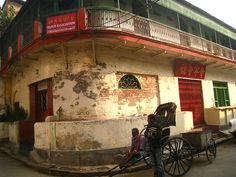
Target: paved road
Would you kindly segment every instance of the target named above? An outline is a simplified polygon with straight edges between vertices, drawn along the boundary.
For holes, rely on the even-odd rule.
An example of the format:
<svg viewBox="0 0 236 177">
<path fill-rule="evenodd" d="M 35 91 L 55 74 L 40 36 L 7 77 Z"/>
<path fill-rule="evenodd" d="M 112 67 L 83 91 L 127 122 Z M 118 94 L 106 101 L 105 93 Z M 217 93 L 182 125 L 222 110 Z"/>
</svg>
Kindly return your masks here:
<svg viewBox="0 0 236 177">
<path fill-rule="evenodd" d="M 190 170 L 184 177 L 236 177 L 236 142 L 235 140 L 231 140 L 222 144 L 217 147 L 217 156 L 215 161 L 211 164 L 209 164 L 205 157 L 199 158 L 195 157 L 193 161 L 193 164 Z M 151 169 L 146 171 L 144 171 L 136 173 L 116 176 L 117 177 L 153 177 Z M 166 177 L 170 177 L 167 174 Z"/>
<path fill-rule="evenodd" d="M 236 142 L 234 139 L 224 143 L 217 147 L 217 157 L 215 161 L 211 164 L 209 164 L 205 158 L 199 158 L 201 159 L 196 158 L 194 159 L 192 167 L 190 170 L 184 177 L 236 177 Z M 21 162 L 17 161 L 14 160 L 7 156 L 7 155 L 0 153 L 0 177 L 53 177 L 50 175 L 48 175 L 40 173 L 29 168 L 24 166 Z M 152 172 L 151 170 L 147 170 L 145 171 L 139 172 L 131 174 L 125 174 L 114 177 L 152 177 Z M 170 176 L 165 176 L 168 177 Z"/>
<path fill-rule="evenodd" d="M 15 160 L 4 154 L 0 153 L 0 177 L 52 177 L 52 176 L 40 173 L 29 168 L 24 166 L 21 162 Z"/>
</svg>

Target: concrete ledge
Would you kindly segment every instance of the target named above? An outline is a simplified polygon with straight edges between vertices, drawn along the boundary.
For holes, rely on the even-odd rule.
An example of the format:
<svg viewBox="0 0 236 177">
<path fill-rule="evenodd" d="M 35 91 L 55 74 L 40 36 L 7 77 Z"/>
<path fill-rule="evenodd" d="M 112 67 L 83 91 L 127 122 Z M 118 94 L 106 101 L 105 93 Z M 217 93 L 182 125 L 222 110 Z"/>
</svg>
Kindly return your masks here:
<svg viewBox="0 0 236 177">
<path fill-rule="evenodd" d="M 229 140 L 234 138 L 232 137 L 234 136 L 230 135 L 226 137 L 220 137 L 222 138 L 215 139 L 215 143 L 218 144 L 224 143 L 224 142 Z"/>
<path fill-rule="evenodd" d="M 107 171 L 111 168 L 115 166 L 113 165 L 93 166 L 85 166 L 81 167 L 75 166 L 61 166 L 50 163 L 39 163 L 31 161 L 30 158 L 24 156 L 12 154 L 10 150 L 8 148 L 0 147 L 0 151 L 8 155 L 14 159 L 19 161 L 23 163 L 27 166 L 36 170 L 40 172 L 52 175 L 68 176 L 73 177 L 94 177 L 99 175 Z M 149 167 L 144 164 L 137 166 L 131 167 L 123 172 L 124 173 L 129 173 L 141 170 L 148 169 Z"/>
<path fill-rule="evenodd" d="M 27 166 L 28 166 L 38 171 L 49 174 L 54 175 L 66 176 L 77 177 L 94 177 L 99 175 L 107 171 L 111 168 L 115 166 L 113 165 L 93 166 L 85 166 L 81 167 L 75 166 L 61 166 L 50 163 L 36 163 L 30 160 L 30 158 L 27 158 L 23 156 L 17 155 L 13 155 L 9 149 L 7 148 L 2 147 L 1 146 L 0 151 L 5 153 L 9 155 L 13 158 L 22 162 Z M 146 169 L 148 169 L 148 167 L 144 164 L 142 164 L 138 166 L 134 166 L 129 168 L 125 171 L 122 173 L 129 173 Z M 216 144 L 220 144 L 233 138 L 230 135 L 229 137 L 225 137 L 216 139 Z"/>
<path fill-rule="evenodd" d="M 9 143 L 9 138 L 0 138 L 0 146 L 4 145 L 5 144 Z"/>
<path fill-rule="evenodd" d="M 95 166 L 99 165 L 116 164 L 118 163 L 115 157 L 119 154 L 130 148 L 126 147 L 121 147 L 123 148 L 108 149 L 100 150 L 80 151 L 50 151 L 50 152 L 46 150 L 34 149 L 34 153 L 37 153 L 41 159 L 45 161 L 49 161 L 53 164 L 63 165 L 78 166 Z M 37 158 L 32 157 L 36 161 L 37 163 Z"/>
</svg>

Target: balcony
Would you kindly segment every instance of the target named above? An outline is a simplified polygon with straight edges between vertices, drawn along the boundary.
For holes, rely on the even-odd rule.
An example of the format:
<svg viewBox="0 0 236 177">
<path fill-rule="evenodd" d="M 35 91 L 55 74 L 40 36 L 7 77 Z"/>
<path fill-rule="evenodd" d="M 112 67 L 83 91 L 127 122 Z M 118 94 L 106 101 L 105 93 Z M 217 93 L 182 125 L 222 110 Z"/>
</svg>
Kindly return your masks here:
<svg viewBox="0 0 236 177">
<path fill-rule="evenodd" d="M 103 10 L 88 10 L 88 29 L 93 29 L 120 30 L 124 32 L 140 35 L 154 40 L 183 46 L 188 48 L 206 53 L 225 59 L 225 60 L 236 61 L 236 51 L 233 50 L 220 45 L 197 36 L 192 35 L 188 33 L 172 28 L 146 18 L 139 17 L 129 13 L 123 12 Z"/>
<path fill-rule="evenodd" d="M 9 65 L 13 64 L 16 59 L 27 51 L 26 48 L 36 48 L 40 46 L 36 44 L 56 36 L 74 35 L 76 36 L 83 35 L 83 32 L 89 31 L 93 34 L 94 30 L 98 31 L 102 31 L 106 30 L 106 33 L 115 32 L 133 36 L 140 37 L 145 40 L 149 40 L 153 42 L 176 47 L 181 47 L 181 49 L 199 53 L 203 56 L 205 55 L 216 58 L 217 61 L 209 61 L 206 56 L 202 61 L 206 61 L 204 64 L 218 63 L 216 64 L 225 66 L 225 62 L 229 64 L 226 68 L 234 69 L 234 65 L 236 60 L 236 51 L 207 40 L 198 36 L 193 35 L 148 19 L 126 12 L 121 11 L 97 9 L 81 9 L 75 12 L 68 13 L 78 19 L 75 20 L 75 30 L 63 32 L 63 30 L 54 34 L 47 32 L 47 20 L 58 16 L 48 17 L 37 21 L 23 29 L 25 29 L 22 33 L 18 35 L 17 39 L 14 39 L 10 46 L 4 45 L 4 50 L 2 50 L 1 56 L 3 61 L 2 70 L 8 70 Z M 6 33 L 2 38 L 7 38 Z M 59 17 L 68 14 L 60 14 Z M 51 43 L 56 41 L 50 40 Z"/>
</svg>

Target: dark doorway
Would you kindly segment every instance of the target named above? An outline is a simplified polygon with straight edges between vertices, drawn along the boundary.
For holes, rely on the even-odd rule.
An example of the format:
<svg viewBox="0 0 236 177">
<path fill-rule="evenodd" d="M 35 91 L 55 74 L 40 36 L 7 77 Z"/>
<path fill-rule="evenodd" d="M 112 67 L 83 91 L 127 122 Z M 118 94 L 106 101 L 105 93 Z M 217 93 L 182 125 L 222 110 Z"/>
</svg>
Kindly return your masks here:
<svg viewBox="0 0 236 177">
<path fill-rule="evenodd" d="M 53 114 L 53 108 L 52 87 L 52 79 L 48 79 L 29 85 L 30 101 L 30 112 L 29 119 L 22 121 L 21 120 L 19 126 L 20 146 L 20 152 L 24 153 L 24 154 L 29 152 L 33 148 L 34 140 L 34 124 L 37 122 L 43 122 L 47 116 L 49 116 Z"/>
<path fill-rule="evenodd" d="M 34 116 L 35 122 L 43 122 L 47 116 L 49 116 L 53 114 L 53 107 L 52 88 L 52 83 L 51 79 L 47 80 L 46 80 L 33 84 L 32 88 L 33 86 L 35 89 L 36 90 L 32 93 L 30 94 L 32 95 L 31 104 L 32 111 L 31 114 L 33 118 Z"/>
</svg>

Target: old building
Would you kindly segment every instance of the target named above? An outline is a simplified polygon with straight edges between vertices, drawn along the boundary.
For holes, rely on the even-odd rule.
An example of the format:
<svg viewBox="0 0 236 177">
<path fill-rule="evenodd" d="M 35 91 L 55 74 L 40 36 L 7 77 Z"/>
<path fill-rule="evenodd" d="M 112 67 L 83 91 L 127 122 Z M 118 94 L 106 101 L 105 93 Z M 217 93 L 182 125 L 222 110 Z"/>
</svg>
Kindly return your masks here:
<svg viewBox="0 0 236 177">
<path fill-rule="evenodd" d="M 13 6 L 14 9 L 17 14 L 23 5 L 24 5 L 25 1 L 21 0 L 5 0 L 3 6 L 2 7 L 3 11 L 4 9 L 8 9 L 10 7 L 8 6 Z"/>
<path fill-rule="evenodd" d="M 1 71 L 3 90 L 2 94 L 4 104 L 17 105 L 23 106 L 29 112 L 29 120 L 19 122 L 19 133 L 15 133 L 16 137 L 11 139 L 16 145 L 21 141 L 27 139 L 34 139 L 34 150 L 44 159 L 57 164 L 86 166 L 113 163 L 112 157 L 121 149 L 128 146 L 130 142 L 130 131 L 133 126 L 142 129 L 146 122 L 146 115 L 153 113 L 159 104 L 171 101 L 177 103 L 177 127 L 171 127 L 171 134 L 177 134 L 195 127 L 209 125 L 216 129 L 221 129 L 225 127 L 230 119 L 235 116 L 236 96 L 236 30 L 230 26 L 183 0 L 161 1 L 127 0 L 28 0 L 24 5 L 1 39 Z"/>
</svg>

